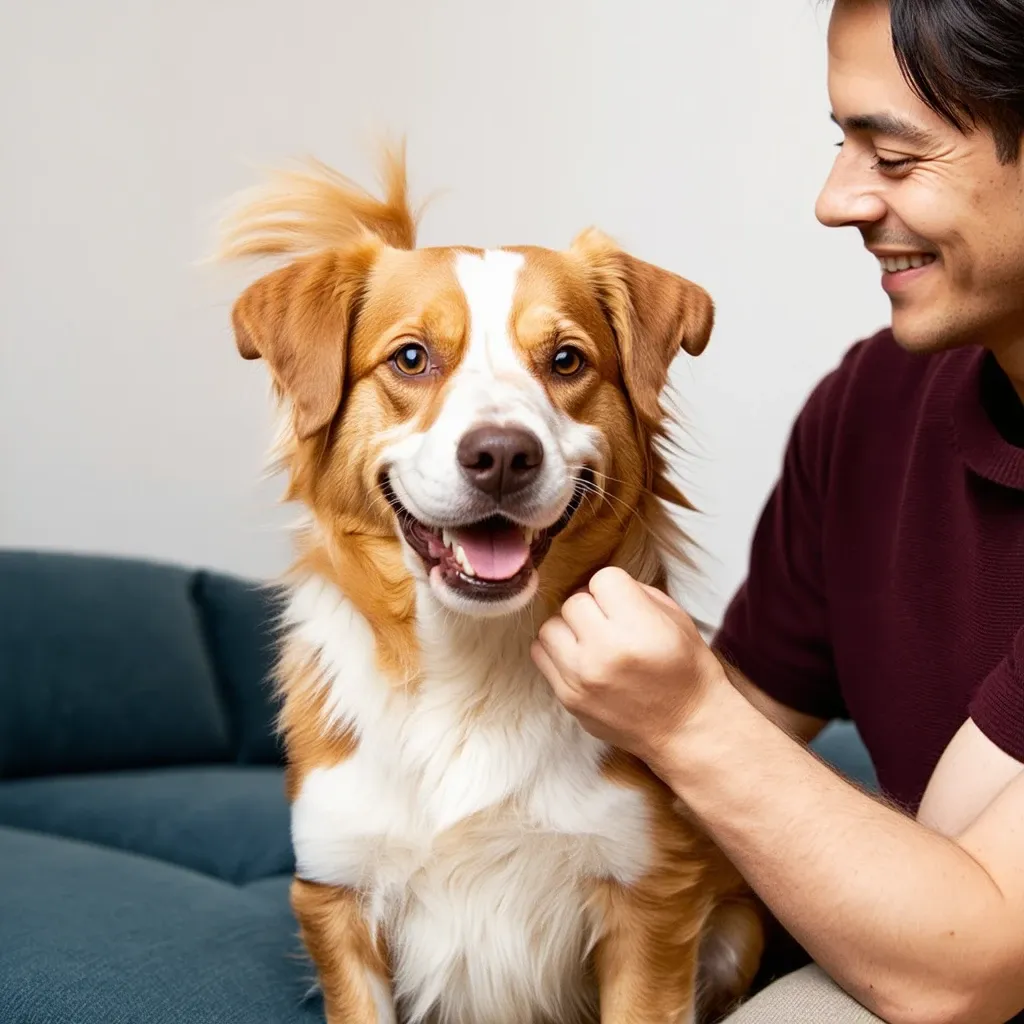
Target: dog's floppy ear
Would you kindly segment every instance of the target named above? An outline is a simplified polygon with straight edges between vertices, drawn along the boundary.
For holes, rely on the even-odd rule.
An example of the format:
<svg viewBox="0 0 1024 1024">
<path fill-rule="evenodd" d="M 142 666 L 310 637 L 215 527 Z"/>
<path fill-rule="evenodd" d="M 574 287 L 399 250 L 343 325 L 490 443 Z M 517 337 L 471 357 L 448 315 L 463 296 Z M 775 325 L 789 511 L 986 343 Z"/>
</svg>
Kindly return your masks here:
<svg viewBox="0 0 1024 1024">
<path fill-rule="evenodd" d="M 331 250 L 300 259 L 257 280 L 237 299 L 231 314 L 238 350 L 245 359 L 265 358 L 269 366 L 276 386 L 292 403 L 296 436 L 305 441 L 330 424 L 341 405 L 349 335 L 367 277 L 377 253 L 377 246 L 367 244 L 347 250 Z"/>
<path fill-rule="evenodd" d="M 714 323 L 714 307 L 710 295 L 701 287 L 677 275 L 627 254 L 601 232 L 591 228 L 575 239 L 570 250 L 583 261 L 584 270 L 595 289 L 616 337 L 624 381 L 637 412 L 646 424 L 654 428 L 661 420 L 659 398 L 667 380 L 670 364 L 681 349 L 692 356 L 698 356 L 708 344 Z"/>
</svg>

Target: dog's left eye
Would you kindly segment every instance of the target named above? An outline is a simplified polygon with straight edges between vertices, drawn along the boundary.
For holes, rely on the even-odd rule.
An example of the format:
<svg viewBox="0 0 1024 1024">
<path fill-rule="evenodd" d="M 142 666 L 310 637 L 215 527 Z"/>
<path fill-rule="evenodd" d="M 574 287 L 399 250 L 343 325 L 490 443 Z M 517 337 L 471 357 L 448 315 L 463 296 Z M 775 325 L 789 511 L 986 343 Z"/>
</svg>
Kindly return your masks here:
<svg viewBox="0 0 1024 1024">
<path fill-rule="evenodd" d="M 580 372 L 586 364 L 585 357 L 579 349 L 571 345 L 564 345 L 555 352 L 552 361 L 552 369 L 555 374 L 565 377 L 572 376 Z"/>
<path fill-rule="evenodd" d="M 418 344 L 408 344 L 399 349 L 392 358 L 392 362 L 401 373 L 408 376 L 419 376 L 425 374 L 430 368 L 430 358 L 425 348 Z"/>
</svg>

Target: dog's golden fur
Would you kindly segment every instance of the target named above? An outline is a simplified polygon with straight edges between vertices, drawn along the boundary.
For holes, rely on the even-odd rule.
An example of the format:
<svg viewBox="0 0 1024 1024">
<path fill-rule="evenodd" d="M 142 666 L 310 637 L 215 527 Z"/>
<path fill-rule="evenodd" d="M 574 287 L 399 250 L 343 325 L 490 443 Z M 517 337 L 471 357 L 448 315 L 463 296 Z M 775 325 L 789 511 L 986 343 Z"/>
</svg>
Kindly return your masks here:
<svg viewBox="0 0 1024 1024">
<path fill-rule="evenodd" d="M 466 334 L 467 307 L 452 270 L 450 249 L 416 249 L 416 217 L 408 202 L 403 152 L 384 160 L 384 198 L 379 200 L 323 165 L 280 174 L 265 188 L 249 195 L 226 223 L 220 258 L 285 257 L 286 263 L 253 283 L 236 302 L 232 318 L 240 353 L 267 361 L 287 424 L 277 456 L 288 475 L 287 497 L 309 509 L 312 521 L 299 534 L 294 578 L 326 579 L 350 600 L 372 630 L 380 678 L 395 688 L 414 691 L 421 675 L 415 585 L 404 559 L 392 509 L 379 492 L 377 458 L 381 440 L 400 423 L 427 429 L 444 401 L 444 387 L 425 388 L 380 370 L 387 347 L 411 327 L 429 332 L 447 365 L 457 365 Z M 663 452 L 668 421 L 660 400 L 671 360 L 681 347 L 694 356 L 706 346 L 713 324 L 712 302 L 698 286 L 626 255 L 602 233 L 589 229 L 563 253 L 518 246 L 525 259 L 513 313 L 516 346 L 527 367 L 565 317 L 580 327 L 598 377 L 588 387 L 546 384 L 552 404 L 579 422 L 599 425 L 608 450 L 595 486 L 544 562 L 538 596 L 525 623 L 533 629 L 600 566 L 619 565 L 644 582 L 665 587 L 666 557 L 685 558 L 687 545 L 670 510 L 690 506 L 669 478 Z M 636 760 L 616 753 L 603 768 L 608 779 L 643 792 L 651 810 L 652 864 L 636 885 L 595 881 L 591 899 L 606 924 L 593 959 L 603 1021 L 616 1024 L 684 1021 L 693 995 L 702 936 L 727 929 L 737 968 L 707 995 L 706 1014 L 740 997 L 753 976 L 761 951 L 760 919 L 739 875 L 708 839 L 678 813 L 668 789 Z M 296 880 L 292 903 L 321 979 L 330 1024 L 383 1024 L 362 972 L 388 977 L 387 943 L 371 936 L 359 912 L 358 893 Z M 308 771 L 352 757 L 360 739 L 331 719 L 320 681 L 316 650 L 292 634 L 284 642 L 279 674 L 283 699 L 281 722 L 288 752 L 288 793 L 294 799 Z"/>
</svg>

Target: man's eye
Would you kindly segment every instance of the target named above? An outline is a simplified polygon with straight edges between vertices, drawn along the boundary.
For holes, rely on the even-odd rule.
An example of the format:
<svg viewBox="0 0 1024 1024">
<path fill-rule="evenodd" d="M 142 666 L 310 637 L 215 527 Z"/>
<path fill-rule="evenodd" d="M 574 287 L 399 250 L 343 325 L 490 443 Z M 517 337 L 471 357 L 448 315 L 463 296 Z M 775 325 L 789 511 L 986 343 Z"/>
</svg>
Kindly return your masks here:
<svg viewBox="0 0 1024 1024">
<path fill-rule="evenodd" d="M 398 350 L 391 360 L 400 373 L 407 376 L 421 376 L 429 371 L 431 367 L 429 355 L 425 347 L 419 344 L 407 344 Z"/>
<path fill-rule="evenodd" d="M 892 160 L 876 156 L 872 169 L 878 170 L 884 173 L 893 174 L 907 169 L 915 162 L 915 158 L 908 157 Z"/>
</svg>

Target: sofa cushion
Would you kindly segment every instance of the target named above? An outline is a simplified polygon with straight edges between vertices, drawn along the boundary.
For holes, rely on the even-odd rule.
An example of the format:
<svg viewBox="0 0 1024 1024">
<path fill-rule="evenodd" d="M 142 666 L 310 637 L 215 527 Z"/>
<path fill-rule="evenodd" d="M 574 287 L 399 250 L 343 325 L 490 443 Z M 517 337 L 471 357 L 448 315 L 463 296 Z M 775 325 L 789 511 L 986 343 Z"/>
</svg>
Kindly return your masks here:
<svg viewBox="0 0 1024 1024">
<path fill-rule="evenodd" d="M 78 555 L 0 551 L 0 778 L 232 759 L 228 726 L 190 592 L 192 575 L 184 569 L 135 560 Z"/>
<path fill-rule="evenodd" d="M 322 1024 L 321 1003 L 305 999 L 314 972 L 303 953 L 282 885 L 274 899 L 146 858 L 18 830 L 0 828 L 0 856 L 5 884 L 0 885 L 0 1021 L 9 1024 Z"/>
<path fill-rule="evenodd" d="M 848 778 L 868 791 L 876 791 L 878 787 L 877 776 L 873 764 L 856 727 L 851 721 L 838 720 L 829 724 L 812 743 L 811 747 L 821 758 Z"/>
<path fill-rule="evenodd" d="M 237 884 L 293 871 L 294 864 L 289 832 L 289 814 L 281 768 L 219 766 L 125 772 L 18 780 L 0 785 L 0 825 L 31 829 L 143 854 Z"/>
<path fill-rule="evenodd" d="M 294 875 L 288 875 L 275 875 L 253 881 L 245 886 L 247 892 L 276 905 L 284 905 L 289 903 L 289 891 Z"/>
<path fill-rule="evenodd" d="M 275 731 L 276 702 L 273 687 L 273 674 L 277 648 L 276 623 L 279 619 L 283 597 L 279 588 L 222 574 L 200 571 L 195 576 L 194 596 L 203 624 L 209 651 L 217 671 L 231 721 L 233 744 L 240 763 L 283 764 L 283 747 Z"/>
</svg>

